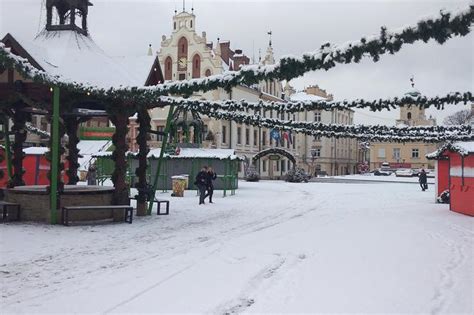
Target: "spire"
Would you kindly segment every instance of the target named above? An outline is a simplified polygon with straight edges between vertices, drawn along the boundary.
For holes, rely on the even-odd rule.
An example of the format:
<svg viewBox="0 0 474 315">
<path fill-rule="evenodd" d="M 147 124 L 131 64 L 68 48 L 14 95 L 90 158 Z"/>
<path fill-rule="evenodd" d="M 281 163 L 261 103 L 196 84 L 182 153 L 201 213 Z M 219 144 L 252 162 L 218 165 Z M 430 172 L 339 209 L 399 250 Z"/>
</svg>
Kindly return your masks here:
<svg viewBox="0 0 474 315">
<path fill-rule="evenodd" d="M 415 86 L 414 80 L 414 76 L 412 74 L 412 78 L 411 76 L 410 80 L 412 88 L 416 87 Z"/>
<path fill-rule="evenodd" d="M 185 12 L 185 0 L 183 0 L 183 12 Z"/>
<path fill-rule="evenodd" d="M 272 47 L 272 31 L 271 30 L 268 32 L 267 33 L 269 36 L 269 47 Z"/>
<path fill-rule="evenodd" d="M 149 44 L 148 53 L 147 54 L 148 56 L 152 56 L 153 55 L 152 46 L 153 45 Z"/>
<path fill-rule="evenodd" d="M 220 42 L 220 38 L 217 38 L 216 51 L 215 50 L 216 54 L 216 55 L 221 56 L 221 49 Z"/>
</svg>

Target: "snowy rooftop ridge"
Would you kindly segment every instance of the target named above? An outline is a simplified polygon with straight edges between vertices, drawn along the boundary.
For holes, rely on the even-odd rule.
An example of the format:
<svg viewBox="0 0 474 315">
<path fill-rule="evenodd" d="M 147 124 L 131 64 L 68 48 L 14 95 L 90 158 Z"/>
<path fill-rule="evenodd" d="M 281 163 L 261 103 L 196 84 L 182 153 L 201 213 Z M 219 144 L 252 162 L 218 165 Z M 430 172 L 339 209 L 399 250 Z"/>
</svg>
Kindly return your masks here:
<svg viewBox="0 0 474 315">
<path fill-rule="evenodd" d="M 130 86 L 144 86 L 146 80 L 155 60 L 155 56 L 123 57 L 112 57 L 106 54 L 93 40 L 90 36 L 85 36 L 73 31 L 48 31 L 44 30 L 32 40 L 27 40 L 16 36 L 12 36 L 30 55 L 45 71 L 49 75 L 66 82 L 79 82 L 87 86 L 95 87 L 104 89 L 125 87 Z"/>
<path fill-rule="evenodd" d="M 165 152 L 163 156 L 164 158 L 179 159 L 189 159 L 202 158 L 219 159 L 221 160 L 228 159 L 232 160 L 241 159 L 240 157 L 236 155 L 234 149 L 217 149 L 195 148 L 180 148 L 179 155 L 171 155 Z M 160 148 L 154 148 L 156 149 L 151 149 L 147 156 L 148 158 L 155 159 L 159 158 L 161 150 Z M 106 151 L 93 154 L 93 157 L 102 157 L 111 156 L 113 152 Z M 137 153 L 128 151 L 125 155 L 133 157 L 137 155 Z"/>
<path fill-rule="evenodd" d="M 428 159 L 436 159 L 440 158 L 443 152 L 447 150 L 451 151 L 452 152 L 456 152 L 463 156 L 466 156 L 470 154 L 474 154 L 474 141 L 467 141 L 465 142 L 453 142 L 455 143 L 449 142 L 447 143 L 434 152 L 427 154 L 426 157 Z"/>
</svg>

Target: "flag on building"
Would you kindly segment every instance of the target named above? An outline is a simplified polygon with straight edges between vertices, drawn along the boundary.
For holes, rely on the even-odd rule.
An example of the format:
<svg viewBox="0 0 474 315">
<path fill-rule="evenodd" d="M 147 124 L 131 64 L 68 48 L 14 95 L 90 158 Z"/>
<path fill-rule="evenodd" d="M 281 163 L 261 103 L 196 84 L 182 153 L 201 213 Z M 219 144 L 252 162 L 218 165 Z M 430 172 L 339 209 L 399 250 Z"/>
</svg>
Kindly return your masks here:
<svg viewBox="0 0 474 315">
<path fill-rule="evenodd" d="M 279 141 L 280 137 L 280 131 L 276 129 L 272 129 L 270 133 L 271 138 L 275 140 L 275 141 Z"/>
</svg>

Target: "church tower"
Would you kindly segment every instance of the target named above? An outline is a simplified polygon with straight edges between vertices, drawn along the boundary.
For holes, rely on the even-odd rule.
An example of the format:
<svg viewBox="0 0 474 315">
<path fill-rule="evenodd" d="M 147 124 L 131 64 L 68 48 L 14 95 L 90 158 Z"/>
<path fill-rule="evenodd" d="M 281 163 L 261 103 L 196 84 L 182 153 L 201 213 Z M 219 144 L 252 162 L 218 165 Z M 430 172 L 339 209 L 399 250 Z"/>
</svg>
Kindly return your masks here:
<svg viewBox="0 0 474 315">
<path fill-rule="evenodd" d="M 47 21 L 46 26 L 46 31 L 61 31 L 66 30 L 75 31 L 86 36 L 88 35 L 87 23 L 88 7 L 94 5 L 87 0 L 46 0 Z M 76 25 L 76 19 L 81 19 L 80 25 Z M 54 15 L 58 18 L 53 21 L 53 16 Z"/>
<path fill-rule="evenodd" d="M 396 122 L 397 125 L 404 124 L 404 125 L 413 126 L 436 125 L 436 120 L 432 118 L 427 119 L 425 113 L 425 108 L 421 108 L 410 104 L 406 104 L 400 107 L 400 118 Z M 411 83 L 411 89 L 405 93 L 405 96 L 415 99 L 421 96 L 421 93 L 415 88 L 414 79 L 413 77 L 410 79 Z"/>
</svg>

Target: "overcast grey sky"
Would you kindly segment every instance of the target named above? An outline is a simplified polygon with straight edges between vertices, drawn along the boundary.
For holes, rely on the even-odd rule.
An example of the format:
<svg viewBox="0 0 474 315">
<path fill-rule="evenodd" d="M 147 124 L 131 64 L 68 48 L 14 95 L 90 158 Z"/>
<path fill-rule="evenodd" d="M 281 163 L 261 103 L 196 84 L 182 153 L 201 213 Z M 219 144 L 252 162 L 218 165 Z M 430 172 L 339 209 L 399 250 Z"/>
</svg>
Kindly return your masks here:
<svg viewBox="0 0 474 315">
<path fill-rule="evenodd" d="M 421 17 L 438 13 L 441 8 L 451 9 L 467 7 L 470 1 L 427 1 L 423 0 L 401 1 L 315 1 L 261 1 L 232 1 L 186 0 L 186 6 L 188 10 L 193 6 L 197 17 L 196 26 L 199 34 L 206 30 L 208 39 L 214 41 L 218 38 L 230 40 L 233 48 L 241 48 L 248 56 L 257 55 L 260 47 L 264 53 L 268 42 L 267 31 L 272 30 L 274 51 L 277 58 L 288 54 L 299 55 L 305 52 L 315 50 L 326 41 L 337 44 L 379 32 L 380 26 L 385 25 L 391 29 L 414 23 Z M 370 99 L 399 96 L 410 88 L 409 79 L 413 74 L 418 89 L 424 94 L 430 96 L 445 94 L 450 91 L 474 91 L 473 58 L 474 38 L 471 34 L 466 37 L 452 39 L 442 46 L 433 42 L 404 46 L 398 54 L 383 56 L 377 64 L 367 58 L 358 64 L 339 65 L 327 72 L 321 71 L 310 73 L 291 82 L 298 90 L 315 83 L 334 95 L 336 99 L 350 99 L 361 98 Z M 94 40 L 110 55 L 134 55 L 145 54 L 150 43 L 155 51 L 159 49 L 161 36 L 171 34 L 172 18 L 175 8 L 182 11 L 182 0 L 90 0 L 94 5 L 89 12 L 89 29 Z M 41 11 L 42 0 L 0 0 L 0 37 L 9 32 L 25 38 L 33 38 L 45 21 L 45 10 Z M 399 111 L 378 113 L 358 110 L 355 122 L 393 124 Z M 449 114 L 470 106 L 453 106 L 444 111 L 428 110 L 428 114 L 436 117 L 439 123 Z"/>
</svg>

